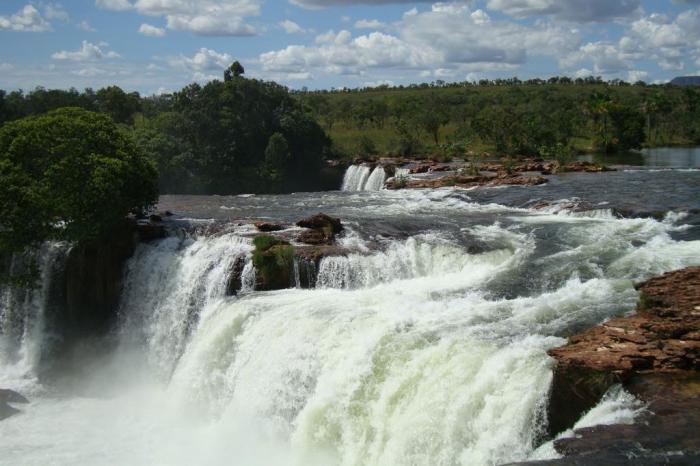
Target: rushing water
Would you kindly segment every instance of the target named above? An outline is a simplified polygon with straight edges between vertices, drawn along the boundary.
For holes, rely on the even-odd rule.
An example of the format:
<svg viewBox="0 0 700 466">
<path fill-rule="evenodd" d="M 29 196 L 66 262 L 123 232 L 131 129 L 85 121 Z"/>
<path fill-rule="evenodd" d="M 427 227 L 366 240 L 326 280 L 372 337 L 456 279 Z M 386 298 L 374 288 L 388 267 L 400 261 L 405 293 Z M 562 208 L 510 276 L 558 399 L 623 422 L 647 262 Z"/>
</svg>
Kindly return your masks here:
<svg viewBox="0 0 700 466">
<path fill-rule="evenodd" d="M 365 165 L 352 165 L 347 170 L 344 177 L 341 191 L 378 191 L 383 189 L 386 178 L 385 170 L 380 165 L 373 169 Z"/>
<path fill-rule="evenodd" d="M 540 445 L 553 363 L 545 351 L 563 343 L 569 334 L 634 308 L 638 296 L 633 283 L 669 270 L 700 263 L 700 228 L 695 208 L 700 208 L 700 171 L 640 171 L 552 177 L 548 186 L 472 190 L 364 191 L 372 172 L 356 173 L 352 191 L 270 196 L 206 197 L 164 196 L 160 207 L 223 226 L 216 233 L 190 238 L 174 237 L 140 246 L 128 265 L 119 317 L 113 337 L 118 343 L 108 356 L 96 356 L 86 347 L 82 371 L 66 386 L 35 378 L 37 351 L 49 331 L 41 326 L 43 290 L 26 297 L 3 295 L 0 382 L 8 388 L 20 388 L 34 400 L 21 414 L 0 423 L 0 464 L 57 465 L 490 465 L 554 455 L 551 444 Z M 292 223 L 319 210 L 340 217 L 347 227 L 339 242 L 352 251 L 348 256 L 322 260 L 315 289 L 255 292 L 250 227 L 239 225 L 241 219 L 272 219 Z M 630 421 L 640 405 L 626 393 L 615 391 L 578 425 Z M 245 262 L 243 291 L 236 297 L 225 296 L 231 268 L 238 259 Z M 61 249 L 41 252 L 47 281 Z M 623 218 L 619 212 L 660 211 L 653 216 Z"/>
</svg>

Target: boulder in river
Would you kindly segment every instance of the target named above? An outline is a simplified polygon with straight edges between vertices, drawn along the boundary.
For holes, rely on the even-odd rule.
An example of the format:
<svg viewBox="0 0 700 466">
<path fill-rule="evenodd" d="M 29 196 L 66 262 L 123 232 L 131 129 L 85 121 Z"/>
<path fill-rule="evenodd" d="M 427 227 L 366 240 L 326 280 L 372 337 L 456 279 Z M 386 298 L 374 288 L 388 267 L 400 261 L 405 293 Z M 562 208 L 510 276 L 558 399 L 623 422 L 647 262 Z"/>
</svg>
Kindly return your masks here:
<svg viewBox="0 0 700 466">
<path fill-rule="evenodd" d="M 12 404 L 25 404 L 29 402 L 24 396 L 14 391 L 6 389 L 0 389 L 0 421 L 1 421 L 21 412 L 20 410 L 10 405 Z"/>
<path fill-rule="evenodd" d="M 640 464 L 691 464 L 700 458 L 700 439 L 697 434 L 700 421 L 700 267 L 691 267 L 654 278 L 637 286 L 641 296 L 636 315 L 614 319 L 571 338 L 568 345 L 549 351 L 556 361 L 548 411 L 550 436 L 569 428 L 588 410 L 597 404 L 602 396 L 613 384 L 620 383 L 630 392 L 649 405 L 649 413 L 643 421 L 631 426 L 599 426 L 577 431 L 575 438 L 557 440 L 554 447 L 561 453 L 572 456 L 559 461 L 534 463 L 533 464 L 629 464 L 622 461 L 630 454 L 637 455 Z M 674 452 L 680 462 L 662 462 L 669 452 Z"/>
<path fill-rule="evenodd" d="M 307 244 L 316 245 L 327 244 L 331 244 L 335 241 L 335 236 L 343 230 L 342 222 L 338 219 L 322 213 L 297 222 L 297 226 L 309 229 L 299 234 L 298 241 Z"/>
</svg>

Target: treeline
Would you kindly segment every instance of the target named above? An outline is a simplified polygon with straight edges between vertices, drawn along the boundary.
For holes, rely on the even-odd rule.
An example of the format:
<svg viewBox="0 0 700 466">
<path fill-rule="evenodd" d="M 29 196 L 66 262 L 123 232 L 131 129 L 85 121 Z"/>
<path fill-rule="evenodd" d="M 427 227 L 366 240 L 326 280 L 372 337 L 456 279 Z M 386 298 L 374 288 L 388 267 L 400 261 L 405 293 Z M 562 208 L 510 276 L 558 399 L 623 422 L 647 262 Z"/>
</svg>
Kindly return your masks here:
<svg viewBox="0 0 700 466">
<path fill-rule="evenodd" d="M 346 155 L 396 154 L 401 155 L 428 154 L 446 157 L 468 153 L 494 153 L 500 155 L 519 155 L 570 156 L 577 152 L 617 152 L 649 146 L 700 144 L 700 91 L 692 87 L 649 86 L 642 82 L 632 85 L 618 80 L 604 82 L 598 78 L 557 78 L 521 81 L 516 78 L 472 83 L 446 83 L 439 81 L 419 85 L 311 92 L 300 91 L 295 95 L 312 109 L 317 119 L 330 134 L 338 151 Z"/>
<path fill-rule="evenodd" d="M 0 124 L 64 107 L 76 107 L 109 115 L 128 134 L 135 140 L 139 148 L 156 163 L 159 173 L 160 193 L 224 194 L 275 192 L 320 189 L 322 182 L 320 177 L 323 160 L 330 156 L 331 141 L 307 109 L 282 86 L 275 83 L 245 78 L 243 68 L 237 61 L 224 73 L 223 80 L 215 80 L 203 85 L 194 83 L 171 95 L 142 97 L 137 93 L 128 93 L 115 86 L 93 91 L 35 89 L 29 93 L 0 91 Z"/>
</svg>

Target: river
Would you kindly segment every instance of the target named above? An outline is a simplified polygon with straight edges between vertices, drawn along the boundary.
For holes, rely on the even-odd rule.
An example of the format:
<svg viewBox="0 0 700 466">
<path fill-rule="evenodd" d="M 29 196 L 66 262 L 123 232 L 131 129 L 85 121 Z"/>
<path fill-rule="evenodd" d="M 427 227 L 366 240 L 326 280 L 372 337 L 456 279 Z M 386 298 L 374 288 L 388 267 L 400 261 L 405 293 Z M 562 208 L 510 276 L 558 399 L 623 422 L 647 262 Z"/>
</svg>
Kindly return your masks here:
<svg viewBox="0 0 700 466">
<path fill-rule="evenodd" d="M 634 283 L 671 270 L 700 263 L 700 176 L 698 152 L 677 149 L 643 154 L 642 163 L 609 173 L 553 175 L 544 186 L 474 189 L 336 191 L 275 196 L 163 196 L 160 206 L 201 227 L 199 234 L 175 236 L 140 246 L 127 266 L 118 319 L 107 342 L 90 341 L 68 370 L 49 378 L 39 376 L 39 369 L 52 361 L 43 349 L 52 336 L 43 319 L 50 310 L 49 275 L 68 245 L 47 245 L 40 253 L 45 286 L 19 298 L 5 289 L 0 296 L 0 387 L 20 390 L 33 401 L 21 413 L 0 423 L 0 465 L 492 465 L 556 455 L 549 444 L 541 445 L 553 363 L 546 350 L 562 345 L 572 333 L 633 310 L 638 298 Z M 225 293 L 233 261 L 252 254 L 250 218 L 290 223 L 320 211 L 341 218 L 346 228 L 338 242 L 353 252 L 346 257 L 325 258 L 319 267 L 316 288 L 256 292 L 250 280 L 236 298 Z M 631 422 L 640 406 L 618 389 L 580 423 Z"/>
</svg>

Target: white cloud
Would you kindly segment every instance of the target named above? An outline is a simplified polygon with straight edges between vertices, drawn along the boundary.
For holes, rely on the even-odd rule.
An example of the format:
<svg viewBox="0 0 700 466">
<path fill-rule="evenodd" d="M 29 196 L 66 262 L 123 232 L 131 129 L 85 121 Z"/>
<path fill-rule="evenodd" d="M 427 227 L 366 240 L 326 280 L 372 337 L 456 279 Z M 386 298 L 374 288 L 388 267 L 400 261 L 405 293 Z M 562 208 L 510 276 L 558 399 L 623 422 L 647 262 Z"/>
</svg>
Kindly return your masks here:
<svg viewBox="0 0 700 466">
<path fill-rule="evenodd" d="M 222 73 L 216 74 L 211 72 L 216 71 L 221 72 L 230 66 L 234 59 L 229 53 L 221 53 L 211 49 L 202 48 L 191 57 L 182 56 L 169 60 L 170 66 L 187 70 L 191 72 L 193 81 L 204 82 L 222 78 Z"/>
<path fill-rule="evenodd" d="M 139 33 L 146 36 L 155 37 L 164 37 L 166 33 L 165 29 L 154 26 L 149 24 L 143 23 L 139 29 Z"/>
<path fill-rule="evenodd" d="M 0 30 L 6 30 L 26 32 L 43 32 L 51 30 L 51 26 L 49 22 L 44 19 L 36 8 L 32 5 L 28 4 L 12 16 L 0 16 Z"/>
<path fill-rule="evenodd" d="M 639 81 L 645 81 L 648 79 L 649 75 L 650 74 L 646 71 L 638 70 L 632 70 L 628 72 L 628 76 L 627 81 L 631 83 L 635 83 Z"/>
<path fill-rule="evenodd" d="M 360 5 L 362 4 L 367 5 L 390 4 L 415 3 L 419 2 L 430 3 L 434 0 L 288 0 L 293 4 L 305 8 L 312 9 L 316 9 L 335 6 Z"/>
<path fill-rule="evenodd" d="M 380 29 L 386 26 L 385 24 L 375 19 L 367 20 L 369 19 L 362 19 L 355 22 L 355 28 L 360 29 Z"/>
<path fill-rule="evenodd" d="M 131 10 L 134 6 L 127 0 L 96 0 L 96 5 L 101 8 L 116 11 L 124 11 Z"/>
<path fill-rule="evenodd" d="M 78 28 L 86 32 L 96 32 L 96 29 L 91 26 L 88 21 L 82 21 L 78 24 Z"/>
<path fill-rule="evenodd" d="M 105 70 L 94 67 L 87 67 L 89 68 L 80 69 L 72 72 L 76 75 L 83 77 L 93 77 L 102 75 L 107 74 L 107 71 Z"/>
<path fill-rule="evenodd" d="M 66 22 L 70 19 L 69 15 L 62 6 L 63 5 L 52 3 L 48 3 L 44 8 L 44 15 L 47 19 L 52 20 L 58 20 Z"/>
<path fill-rule="evenodd" d="M 550 15 L 558 19 L 580 22 L 602 22 L 609 21 L 619 18 L 628 18 L 640 11 L 640 0 L 515 0 L 488 0 L 486 4 L 488 9 L 500 11 L 518 18 L 535 16 Z"/>
<path fill-rule="evenodd" d="M 287 34 L 303 34 L 307 32 L 306 30 L 296 23 L 290 20 L 285 20 L 278 23 L 280 27 L 284 29 Z"/>
<path fill-rule="evenodd" d="M 96 45 L 88 41 L 84 40 L 80 49 L 76 51 L 62 51 L 52 54 L 51 57 L 55 60 L 86 61 L 90 61 L 99 60 L 105 58 L 120 58 L 119 54 L 113 51 L 103 51 L 100 45 Z"/>
<path fill-rule="evenodd" d="M 14 67 L 12 64 L 8 63 L 0 63 L 0 71 L 9 71 L 14 69 Z"/>
<path fill-rule="evenodd" d="M 256 34 L 256 29 L 245 21 L 245 17 L 259 16 L 261 0 L 136 0 L 133 4 L 126 0 L 96 0 L 96 4 L 103 8 L 118 11 L 134 10 L 141 14 L 165 18 L 169 29 L 180 31 L 186 31 L 201 35 L 220 35 L 243 36 Z"/>
<path fill-rule="evenodd" d="M 430 70 L 430 76 L 449 77 L 471 71 L 511 70 L 525 63 L 529 54 L 556 57 L 576 51 L 580 42 L 579 32 L 544 21 L 530 27 L 510 21 L 492 20 L 487 13 L 481 10 L 471 11 L 467 3 L 434 3 L 430 11 L 420 13 L 416 11 L 403 16 L 402 20 L 393 24 L 397 31 L 397 35 L 375 32 L 355 37 L 348 31 L 330 32 L 316 36 L 315 46 L 292 45 L 280 50 L 264 53 L 259 57 L 264 71 L 275 72 L 307 72 L 316 70 L 329 74 L 361 75 L 371 69 L 397 69 Z"/>
</svg>

